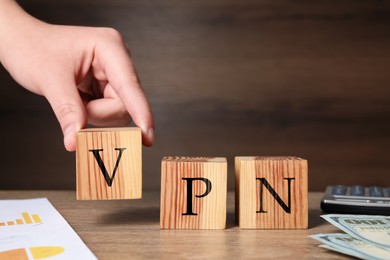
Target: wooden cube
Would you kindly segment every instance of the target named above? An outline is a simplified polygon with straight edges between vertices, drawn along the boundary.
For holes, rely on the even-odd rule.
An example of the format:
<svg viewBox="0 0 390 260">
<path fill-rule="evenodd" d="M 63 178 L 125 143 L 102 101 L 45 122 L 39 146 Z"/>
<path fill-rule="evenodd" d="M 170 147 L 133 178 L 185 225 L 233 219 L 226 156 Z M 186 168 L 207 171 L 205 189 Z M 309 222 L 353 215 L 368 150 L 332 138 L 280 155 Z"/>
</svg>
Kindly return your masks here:
<svg viewBox="0 0 390 260">
<path fill-rule="evenodd" d="M 303 229 L 308 227 L 308 166 L 306 160 L 296 157 L 235 157 L 235 164 L 236 196 L 236 215 L 240 228 L 253 229 Z"/>
<path fill-rule="evenodd" d="M 134 199 L 141 198 L 142 194 L 142 156 L 141 129 L 134 127 L 126 128 L 98 128 L 84 129 L 78 132 L 77 136 L 76 159 L 76 166 L 77 200 L 102 200 L 125 199 Z"/>
<path fill-rule="evenodd" d="M 226 158 L 214 157 L 215 158 L 197 157 L 165 157 L 162 161 L 161 192 L 160 225 L 161 229 L 224 229 L 226 225 L 227 182 L 227 163 Z"/>
</svg>

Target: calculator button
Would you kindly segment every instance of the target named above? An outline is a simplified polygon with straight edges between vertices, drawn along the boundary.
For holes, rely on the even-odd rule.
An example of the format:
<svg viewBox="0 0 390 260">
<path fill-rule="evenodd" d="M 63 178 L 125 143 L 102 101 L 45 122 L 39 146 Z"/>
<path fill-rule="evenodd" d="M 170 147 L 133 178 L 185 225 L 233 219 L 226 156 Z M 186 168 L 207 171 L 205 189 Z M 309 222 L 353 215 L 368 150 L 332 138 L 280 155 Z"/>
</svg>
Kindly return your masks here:
<svg viewBox="0 0 390 260">
<path fill-rule="evenodd" d="M 352 186 L 350 191 L 350 195 L 353 196 L 365 196 L 365 190 L 363 186 L 357 185 L 356 186 Z"/>
<path fill-rule="evenodd" d="M 384 197 L 384 193 L 382 188 L 377 186 L 373 186 L 369 187 L 369 195 L 372 197 Z"/>
<path fill-rule="evenodd" d="M 339 185 L 337 185 L 333 187 L 332 191 L 332 195 L 345 195 L 347 191 L 347 187 L 345 186 Z"/>
</svg>

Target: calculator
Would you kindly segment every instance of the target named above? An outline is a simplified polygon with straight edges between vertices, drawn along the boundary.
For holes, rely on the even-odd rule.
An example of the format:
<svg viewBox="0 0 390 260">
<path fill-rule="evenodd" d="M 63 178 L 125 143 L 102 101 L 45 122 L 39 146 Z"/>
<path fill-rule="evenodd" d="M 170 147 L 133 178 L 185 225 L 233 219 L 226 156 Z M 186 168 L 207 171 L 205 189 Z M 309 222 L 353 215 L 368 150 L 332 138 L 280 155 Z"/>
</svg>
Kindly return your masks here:
<svg viewBox="0 0 390 260">
<path fill-rule="evenodd" d="M 390 187 L 386 187 L 372 186 L 366 187 L 358 185 L 353 186 L 335 185 L 333 186 L 328 186 L 321 201 L 321 209 L 325 212 L 353 214 L 390 215 Z"/>
</svg>

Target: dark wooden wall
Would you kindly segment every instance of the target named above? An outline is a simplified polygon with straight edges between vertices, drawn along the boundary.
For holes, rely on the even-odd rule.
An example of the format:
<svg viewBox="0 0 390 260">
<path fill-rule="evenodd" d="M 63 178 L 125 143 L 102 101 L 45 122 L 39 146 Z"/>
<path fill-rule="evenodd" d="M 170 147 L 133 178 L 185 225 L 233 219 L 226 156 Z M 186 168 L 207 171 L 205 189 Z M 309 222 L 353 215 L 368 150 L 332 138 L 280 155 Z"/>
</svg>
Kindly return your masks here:
<svg viewBox="0 0 390 260">
<path fill-rule="evenodd" d="M 160 161 L 163 156 L 176 155 L 227 156 L 229 161 L 229 189 L 233 188 L 233 159 L 235 155 L 294 155 L 309 159 L 309 190 L 323 190 L 327 184 L 374 184 L 390 186 L 390 155 L 388 151 L 390 143 L 390 1 L 341 0 L 335 1 L 212 0 L 198 1 L 161 0 L 157 1 L 91 0 L 32 1 L 22 0 L 21 4 L 32 14 L 46 21 L 64 24 L 114 27 L 121 31 L 130 48 L 144 87 L 152 106 L 156 122 L 156 145 L 152 148 L 144 150 L 144 189 L 160 189 Z M 1 171 L 0 189 L 75 189 L 75 163 L 74 154 L 66 152 L 62 145 L 62 134 L 53 114 L 44 98 L 33 95 L 16 85 L 2 68 L 0 75 L 2 93 L 0 101 Z"/>
</svg>

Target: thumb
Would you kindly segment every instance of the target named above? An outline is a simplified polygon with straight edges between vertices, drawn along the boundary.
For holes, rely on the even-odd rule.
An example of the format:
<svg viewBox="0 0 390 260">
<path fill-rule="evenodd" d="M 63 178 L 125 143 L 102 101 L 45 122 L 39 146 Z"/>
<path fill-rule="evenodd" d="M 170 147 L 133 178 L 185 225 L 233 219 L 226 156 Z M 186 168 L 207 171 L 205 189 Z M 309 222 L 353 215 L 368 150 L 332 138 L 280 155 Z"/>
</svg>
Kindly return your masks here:
<svg viewBox="0 0 390 260">
<path fill-rule="evenodd" d="M 61 85 L 57 87 L 49 86 L 47 90 L 44 94 L 51 106 L 60 124 L 63 133 L 64 139 L 64 145 L 67 151 L 75 151 L 76 147 L 76 136 L 78 131 L 86 126 L 86 111 L 76 86 L 74 82 L 68 82 L 68 84 L 64 83 L 67 81 L 62 81 Z"/>
</svg>

